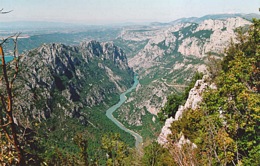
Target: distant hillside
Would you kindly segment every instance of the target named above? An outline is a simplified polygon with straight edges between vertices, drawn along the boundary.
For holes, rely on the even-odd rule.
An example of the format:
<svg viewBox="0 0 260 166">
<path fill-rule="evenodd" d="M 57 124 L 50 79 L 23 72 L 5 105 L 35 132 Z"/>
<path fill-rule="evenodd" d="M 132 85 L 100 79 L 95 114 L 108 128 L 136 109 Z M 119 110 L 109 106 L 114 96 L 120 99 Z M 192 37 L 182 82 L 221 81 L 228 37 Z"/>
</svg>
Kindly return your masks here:
<svg viewBox="0 0 260 166">
<path fill-rule="evenodd" d="M 181 23 L 190 22 L 200 23 L 206 20 L 210 19 L 217 20 L 230 18 L 239 17 L 252 21 L 253 18 L 260 18 L 260 15 L 258 14 L 253 13 L 249 14 L 236 13 L 234 14 L 217 14 L 207 15 L 202 17 L 198 17 L 182 18 L 171 22 L 168 24 L 173 24 L 173 25 L 177 23 Z"/>
<path fill-rule="evenodd" d="M 156 26 L 165 26 L 174 25 L 182 23 L 198 23 L 198 24 L 206 20 L 210 19 L 217 20 L 230 18 L 239 17 L 246 19 L 250 21 L 252 21 L 253 18 L 260 18 L 260 15 L 255 13 L 245 14 L 239 13 L 236 13 L 232 14 L 213 14 L 207 15 L 200 17 L 194 17 L 182 18 L 172 21 L 168 23 L 163 23 L 157 22 L 151 23 L 151 25 Z"/>
</svg>

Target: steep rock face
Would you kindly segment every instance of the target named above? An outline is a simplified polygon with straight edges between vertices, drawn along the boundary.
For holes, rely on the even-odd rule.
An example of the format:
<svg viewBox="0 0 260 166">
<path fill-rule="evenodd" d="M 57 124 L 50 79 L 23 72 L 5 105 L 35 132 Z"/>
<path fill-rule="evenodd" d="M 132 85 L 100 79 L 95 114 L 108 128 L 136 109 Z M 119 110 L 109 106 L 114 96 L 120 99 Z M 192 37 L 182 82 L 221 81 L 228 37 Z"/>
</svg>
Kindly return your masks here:
<svg viewBox="0 0 260 166">
<path fill-rule="evenodd" d="M 160 134 L 157 140 L 159 144 L 165 144 L 168 142 L 167 137 L 170 133 L 171 135 L 171 131 L 169 128 L 171 127 L 171 123 L 174 121 L 178 120 L 182 116 L 183 112 L 189 109 L 195 110 L 195 109 L 199 107 L 199 105 L 202 100 L 202 93 L 208 88 L 215 89 L 216 87 L 214 84 L 210 85 L 205 81 L 207 76 L 205 75 L 202 80 L 197 80 L 193 88 L 190 90 L 188 98 L 185 103 L 184 106 L 179 106 L 178 110 L 176 113 L 174 118 L 172 117 L 168 118 L 165 122 L 165 124 L 162 129 Z"/>
<path fill-rule="evenodd" d="M 178 49 L 178 51 L 182 54 L 186 56 L 188 56 L 192 55 L 198 57 L 202 57 L 206 56 L 208 52 L 221 53 L 223 50 L 223 48 L 227 47 L 231 38 L 235 40 L 234 38 L 235 34 L 234 30 L 239 27 L 240 27 L 251 24 L 250 22 L 239 17 L 235 18 L 229 18 L 225 20 L 211 20 L 213 19 L 206 20 L 199 24 L 193 24 L 197 27 L 193 32 L 192 30 L 193 35 L 183 40 Z"/>
<path fill-rule="evenodd" d="M 145 47 L 133 58 L 129 61 L 129 65 L 133 67 L 135 70 L 144 69 L 148 69 L 154 66 L 159 65 L 162 63 L 160 59 L 162 59 L 165 54 L 173 52 L 174 48 L 175 50 L 176 45 L 175 40 L 176 42 L 176 37 L 168 30 L 165 31 L 165 32 L 155 36 L 151 38 Z"/>
<path fill-rule="evenodd" d="M 64 114 L 64 116 L 75 117 L 84 121 L 84 115 L 80 113 L 83 108 L 89 108 L 101 104 L 106 104 L 116 95 L 130 87 L 133 80 L 133 72 L 128 66 L 127 58 L 126 57 L 122 50 L 110 43 L 101 43 L 94 41 L 89 42 L 84 42 L 77 46 L 68 46 L 61 44 L 54 44 L 44 45 L 36 49 L 31 51 L 21 59 L 21 69 L 17 83 L 17 88 L 16 93 L 23 94 L 18 96 L 16 100 L 19 110 L 23 110 L 23 114 L 18 114 L 20 119 L 25 119 L 24 116 L 30 117 L 39 121 L 46 119 L 58 114 Z"/>
<path fill-rule="evenodd" d="M 224 48 L 230 43 L 230 39 L 235 40 L 235 29 L 239 27 L 247 26 L 252 23 L 239 17 L 231 17 L 233 18 L 218 19 L 204 19 L 198 22 L 192 22 L 175 24 L 166 26 L 158 27 L 152 26 L 149 30 L 146 26 L 144 29 L 134 29 L 124 30 L 120 37 L 126 40 L 148 40 L 147 44 L 134 56 L 129 59 L 129 64 L 139 75 L 140 81 L 140 85 L 137 91 L 131 94 L 131 100 L 118 111 L 119 119 L 126 121 L 129 125 L 142 126 L 142 117 L 146 115 L 146 111 L 152 114 L 156 115 L 165 103 L 168 95 L 172 93 L 183 91 L 193 74 L 197 71 L 205 73 L 206 69 L 207 53 L 211 52 L 213 56 L 220 58 L 224 52 Z M 136 108 L 133 110 L 130 108 Z"/>
<path fill-rule="evenodd" d="M 184 23 L 167 28 L 162 28 L 160 32 L 155 31 L 152 37 L 147 37 L 149 40 L 148 44 L 133 58 L 129 61 L 130 66 L 137 70 L 141 68 L 148 69 L 153 66 L 157 64 L 161 56 L 172 54 L 180 53 L 186 56 L 194 56 L 200 58 L 205 57 L 208 52 L 222 53 L 223 49 L 228 45 L 231 38 L 235 39 L 234 38 L 235 34 L 234 30 L 237 28 L 252 24 L 250 22 L 239 17 L 235 18 L 230 18 L 223 20 L 211 20 L 213 19 L 206 20 L 199 24 L 195 23 Z M 126 38 L 129 38 L 129 34 L 128 34 Z"/>
</svg>

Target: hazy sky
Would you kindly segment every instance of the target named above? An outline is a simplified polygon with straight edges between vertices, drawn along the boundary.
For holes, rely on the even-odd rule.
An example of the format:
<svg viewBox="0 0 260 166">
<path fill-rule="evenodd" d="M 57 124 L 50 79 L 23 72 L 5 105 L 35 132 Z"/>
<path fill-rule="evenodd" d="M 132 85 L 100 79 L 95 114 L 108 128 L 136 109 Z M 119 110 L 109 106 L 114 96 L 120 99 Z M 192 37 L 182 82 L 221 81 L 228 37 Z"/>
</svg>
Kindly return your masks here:
<svg viewBox="0 0 260 166">
<path fill-rule="evenodd" d="M 230 13 L 256 13 L 260 14 L 258 10 L 260 6 L 260 0 L 0 0 L 0 9 L 3 8 L 6 10 L 14 10 L 13 12 L 5 15 L 0 15 L 0 21 L 15 21 L 19 20 L 34 21 L 49 21 L 72 22 L 76 22 L 90 24 L 103 24 L 125 22 L 149 22 L 153 21 L 168 22 L 183 17 L 188 17 L 195 16 L 197 17 L 209 14 Z"/>
</svg>

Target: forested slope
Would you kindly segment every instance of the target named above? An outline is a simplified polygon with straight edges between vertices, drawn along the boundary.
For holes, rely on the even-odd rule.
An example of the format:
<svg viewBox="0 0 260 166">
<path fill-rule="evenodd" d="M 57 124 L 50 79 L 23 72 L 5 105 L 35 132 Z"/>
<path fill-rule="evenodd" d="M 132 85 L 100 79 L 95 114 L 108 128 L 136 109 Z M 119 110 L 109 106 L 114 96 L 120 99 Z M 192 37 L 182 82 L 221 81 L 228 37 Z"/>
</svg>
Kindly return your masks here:
<svg viewBox="0 0 260 166">
<path fill-rule="evenodd" d="M 202 95 L 202 101 L 198 107 L 194 109 L 188 109 L 184 111 L 180 118 L 173 121 L 170 128 L 171 133 L 168 137 L 168 144 L 165 144 L 177 165 L 259 165 L 260 151 L 260 77 L 260 20 L 254 20 L 252 25 L 247 33 L 242 29 L 238 29 L 237 37 L 238 43 L 231 42 L 225 53 L 225 57 L 220 61 L 210 59 L 215 62 L 209 65 L 210 76 L 207 80 L 208 84 L 214 84 L 217 88 L 207 88 Z M 171 105 L 167 105 L 163 110 L 171 109 Z M 185 141 L 179 141 L 184 135 Z M 218 63 L 221 68 L 216 68 Z M 176 111 L 174 108 L 172 111 Z"/>
</svg>

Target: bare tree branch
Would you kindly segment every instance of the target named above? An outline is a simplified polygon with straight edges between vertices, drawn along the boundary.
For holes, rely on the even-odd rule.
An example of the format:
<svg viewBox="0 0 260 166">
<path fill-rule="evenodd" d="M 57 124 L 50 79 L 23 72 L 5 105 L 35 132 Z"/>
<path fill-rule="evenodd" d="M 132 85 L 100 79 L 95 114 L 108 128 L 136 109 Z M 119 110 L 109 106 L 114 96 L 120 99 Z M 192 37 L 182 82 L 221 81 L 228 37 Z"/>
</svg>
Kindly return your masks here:
<svg viewBox="0 0 260 166">
<path fill-rule="evenodd" d="M 17 40 L 20 34 L 21 33 L 17 33 L 17 34 L 8 37 L 2 40 L 0 44 L 0 54 L 2 61 L 2 65 L 1 63 L 2 69 L 2 76 L 3 80 L 0 82 L 3 82 L 1 86 L 5 86 L 4 90 L 1 94 L 1 101 L 2 105 L 1 114 L 2 120 L 1 118 L 1 123 L 0 127 L 5 134 L 7 139 L 9 143 L 13 145 L 15 150 L 17 154 L 18 164 L 21 165 L 24 161 L 23 157 L 23 152 L 20 146 L 20 142 L 18 140 L 18 135 L 17 127 L 14 120 L 13 113 L 13 100 L 12 89 L 13 83 L 16 78 L 18 71 L 19 68 L 18 63 L 18 58 Z M 9 40 L 10 39 L 12 39 L 14 43 L 14 62 L 13 62 L 15 65 L 13 79 L 12 77 L 8 75 L 7 66 L 5 59 L 5 55 L 3 49 L 3 44 Z M 7 119 L 7 122 L 4 122 L 3 115 L 5 115 Z"/>
<path fill-rule="evenodd" d="M 18 45 L 17 40 L 18 38 L 21 33 L 17 33 L 15 37 L 14 39 L 13 37 L 14 47 L 14 54 L 15 68 L 15 72 L 11 81 L 11 88 L 13 87 L 13 83 L 15 80 L 19 71 L 19 58 L 17 43 Z"/>
<path fill-rule="evenodd" d="M 3 9 L 0 9 L 0 14 L 6 14 L 12 12 L 14 10 L 6 11 L 2 11 L 5 9 L 1 8 Z"/>
<path fill-rule="evenodd" d="M 0 42 L 0 46 L 1 46 L 5 43 L 10 39 L 13 38 L 18 34 L 20 33 L 18 33 L 13 35 L 6 37 L 8 38 L 3 38 L 1 44 Z"/>
</svg>

